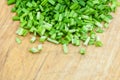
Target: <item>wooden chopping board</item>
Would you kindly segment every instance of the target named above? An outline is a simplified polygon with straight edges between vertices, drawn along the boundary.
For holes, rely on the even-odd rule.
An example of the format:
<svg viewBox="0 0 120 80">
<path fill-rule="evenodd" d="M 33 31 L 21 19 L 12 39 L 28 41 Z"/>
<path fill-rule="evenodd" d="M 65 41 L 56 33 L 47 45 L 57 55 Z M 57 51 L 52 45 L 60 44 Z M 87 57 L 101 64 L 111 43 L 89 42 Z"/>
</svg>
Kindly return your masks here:
<svg viewBox="0 0 120 80">
<path fill-rule="evenodd" d="M 28 51 L 29 48 L 33 46 L 38 46 L 36 45 L 40 43 L 38 41 L 34 44 L 29 43 L 29 41 L 31 37 L 31 35 L 27 35 L 27 37 L 20 37 L 22 40 L 22 44 L 18 45 L 15 41 L 15 39 L 17 35 L 15 33 L 19 25 L 19 22 L 16 22 L 12 21 L 12 17 L 14 14 L 10 12 L 12 6 L 8 6 L 6 2 L 6 0 L 0 0 L 0 80 L 120 80 L 120 8 L 117 8 L 117 10 L 114 14 L 114 17 L 108 28 L 103 34 L 99 34 L 104 44 L 104 46 L 99 48 L 92 46 L 87 47 L 87 54 L 83 56 L 82 57 L 79 53 L 79 48 L 81 47 L 74 47 L 76 46 L 69 45 L 69 52 L 66 56 L 63 52 L 61 45 L 55 45 L 46 41 L 43 45 L 44 49 L 38 54 L 30 54 Z"/>
</svg>

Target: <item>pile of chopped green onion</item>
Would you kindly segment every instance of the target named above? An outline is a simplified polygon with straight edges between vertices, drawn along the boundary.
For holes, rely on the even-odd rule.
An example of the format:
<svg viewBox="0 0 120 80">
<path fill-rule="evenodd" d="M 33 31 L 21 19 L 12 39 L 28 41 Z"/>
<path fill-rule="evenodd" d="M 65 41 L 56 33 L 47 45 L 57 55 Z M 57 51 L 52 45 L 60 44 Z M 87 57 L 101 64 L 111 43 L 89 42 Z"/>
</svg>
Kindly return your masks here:
<svg viewBox="0 0 120 80">
<path fill-rule="evenodd" d="M 36 41 L 36 36 L 39 36 L 39 41 L 43 43 L 43 42 L 47 40 L 48 41 L 57 44 L 61 44 L 63 45 L 63 49 L 65 53 L 68 53 L 68 49 L 67 47 L 70 43 L 76 46 L 85 45 L 85 46 L 92 45 L 99 47 L 103 45 L 98 36 L 97 37 L 97 33 L 102 33 L 104 32 L 104 28 L 107 28 L 112 18 L 111 12 L 115 12 L 117 5 L 118 0 L 8 0 L 8 5 L 14 4 L 14 6 L 11 11 L 16 13 L 16 16 L 13 17 L 13 20 L 16 21 L 20 21 L 20 26 L 17 31 L 16 33 L 21 36 L 25 36 L 29 33 L 33 33 L 33 36 L 30 42 L 33 43 Z M 42 48 L 41 44 L 38 48 L 31 48 L 30 51 L 31 52 L 35 53 L 40 51 Z M 83 49 L 80 49 L 80 53 L 83 54 L 85 53 L 85 49 L 81 48 Z M 17 43 L 21 43 L 20 39 L 16 38 Z"/>
</svg>

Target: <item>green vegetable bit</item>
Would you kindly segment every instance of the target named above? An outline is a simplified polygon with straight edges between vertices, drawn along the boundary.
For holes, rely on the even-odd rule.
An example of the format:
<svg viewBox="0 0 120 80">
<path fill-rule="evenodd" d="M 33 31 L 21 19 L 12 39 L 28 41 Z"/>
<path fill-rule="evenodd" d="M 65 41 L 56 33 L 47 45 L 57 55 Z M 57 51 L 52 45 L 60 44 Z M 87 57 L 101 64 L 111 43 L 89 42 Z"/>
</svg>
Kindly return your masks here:
<svg viewBox="0 0 120 80">
<path fill-rule="evenodd" d="M 38 48 L 39 51 L 42 50 L 42 44 L 40 44 L 39 43 Z"/>
<path fill-rule="evenodd" d="M 33 47 L 28 50 L 32 53 L 37 53 L 41 51 L 42 49 L 42 44 L 39 44 L 37 48 Z"/>
<path fill-rule="evenodd" d="M 63 47 L 64 53 L 68 53 L 68 48 L 66 44 L 63 44 Z"/>
<path fill-rule="evenodd" d="M 29 51 L 33 53 L 38 53 L 40 51 L 36 48 L 34 47 L 29 50 Z"/>
<path fill-rule="evenodd" d="M 80 50 L 80 54 L 83 55 L 87 52 L 86 51 L 85 48 L 81 48 Z"/>
<path fill-rule="evenodd" d="M 96 47 L 100 47 L 104 45 L 103 44 L 101 41 L 96 41 L 95 44 Z"/>
<path fill-rule="evenodd" d="M 50 38 L 46 39 L 50 42 L 57 44 L 59 44 L 59 42 Z"/>
<path fill-rule="evenodd" d="M 27 30 L 23 28 L 19 28 L 16 32 L 16 34 L 20 35 L 21 36 L 26 36 L 28 32 Z"/>
<path fill-rule="evenodd" d="M 20 38 L 16 37 L 16 42 L 19 44 L 23 43 L 22 42 Z"/>
<path fill-rule="evenodd" d="M 13 21 L 19 21 L 21 19 L 17 16 L 14 16 L 13 19 Z"/>
<path fill-rule="evenodd" d="M 14 4 L 16 1 L 17 0 L 8 0 L 8 5 Z"/>
<path fill-rule="evenodd" d="M 40 42 L 44 42 L 45 41 L 47 37 L 45 36 L 41 36 L 39 40 Z"/>
<path fill-rule="evenodd" d="M 34 43 L 36 40 L 36 38 L 37 37 L 33 36 L 30 41 L 32 43 Z"/>
</svg>

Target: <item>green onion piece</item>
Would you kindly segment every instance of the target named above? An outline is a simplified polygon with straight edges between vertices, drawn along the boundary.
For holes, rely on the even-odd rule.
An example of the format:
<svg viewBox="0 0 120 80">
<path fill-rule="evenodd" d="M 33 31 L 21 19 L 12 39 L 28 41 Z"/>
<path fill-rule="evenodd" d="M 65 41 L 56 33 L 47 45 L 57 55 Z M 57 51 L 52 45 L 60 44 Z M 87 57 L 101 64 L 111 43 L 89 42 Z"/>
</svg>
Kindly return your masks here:
<svg viewBox="0 0 120 80">
<path fill-rule="evenodd" d="M 37 12 L 37 20 L 40 20 L 40 12 Z"/>
<path fill-rule="evenodd" d="M 68 48 L 66 44 L 63 44 L 63 47 L 64 53 L 68 53 Z"/>
<path fill-rule="evenodd" d="M 86 51 L 85 48 L 81 48 L 80 50 L 80 54 L 83 55 L 87 52 Z"/>
<path fill-rule="evenodd" d="M 21 27 L 25 27 L 27 25 L 27 21 L 22 21 L 20 25 Z"/>
<path fill-rule="evenodd" d="M 115 3 L 118 5 L 116 6 L 120 6 L 120 2 Z"/>
<path fill-rule="evenodd" d="M 85 15 L 81 15 L 81 18 L 85 19 L 89 19 L 89 16 Z"/>
<path fill-rule="evenodd" d="M 48 0 L 43 0 L 41 4 L 43 6 L 47 4 Z"/>
<path fill-rule="evenodd" d="M 109 26 L 108 22 L 107 24 L 106 22 L 104 25 L 105 28 L 108 28 Z"/>
<path fill-rule="evenodd" d="M 73 44 L 77 46 L 81 45 L 80 44 L 80 40 L 79 39 L 73 38 L 72 40 L 72 44 Z"/>
<path fill-rule="evenodd" d="M 41 36 L 39 40 L 40 42 L 44 42 L 47 38 L 47 36 Z"/>
<path fill-rule="evenodd" d="M 30 8 L 34 5 L 32 3 L 28 2 L 27 2 L 26 6 L 30 7 Z"/>
<path fill-rule="evenodd" d="M 44 22 L 44 25 L 43 25 L 46 30 L 51 30 L 52 26 L 53 25 L 46 22 Z"/>
<path fill-rule="evenodd" d="M 102 24 L 101 23 L 96 21 L 95 24 L 96 25 L 99 27 L 102 27 Z"/>
<path fill-rule="evenodd" d="M 95 39 L 90 39 L 89 43 L 87 44 L 91 45 L 94 45 L 95 41 Z"/>
<path fill-rule="evenodd" d="M 96 47 L 100 47 L 104 45 L 103 44 L 101 41 L 96 41 L 95 44 Z"/>
<path fill-rule="evenodd" d="M 29 50 L 31 53 L 38 53 L 40 51 L 36 48 L 34 47 Z"/>
<path fill-rule="evenodd" d="M 53 6 L 55 3 L 55 1 L 53 0 L 48 0 L 50 4 L 51 3 Z"/>
<path fill-rule="evenodd" d="M 11 12 L 15 12 L 16 10 L 16 8 L 14 6 L 11 10 Z"/>
<path fill-rule="evenodd" d="M 99 28 L 95 31 L 98 33 L 103 33 L 105 31 L 103 29 Z"/>
<path fill-rule="evenodd" d="M 74 10 L 78 8 L 79 7 L 78 3 L 74 3 L 70 8 L 70 9 Z"/>
<path fill-rule="evenodd" d="M 32 43 L 34 43 L 36 40 L 36 38 L 37 37 L 33 36 L 30 41 Z"/>
<path fill-rule="evenodd" d="M 90 37 L 89 37 L 85 40 L 84 45 L 87 46 L 90 40 Z"/>
<path fill-rule="evenodd" d="M 50 42 L 57 44 L 59 44 L 59 42 L 50 38 L 46 39 Z"/>
<path fill-rule="evenodd" d="M 99 16 L 105 21 L 105 22 L 110 23 L 111 19 L 107 16 L 103 14 Z"/>
<path fill-rule="evenodd" d="M 28 31 L 22 28 L 19 28 L 16 32 L 16 34 L 23 36 L 26 36 L 28 32 Z"/>
<path fill-rule="evenodd" d="M 100 37 L 98 36 L 96 36 L 96 41 L 100 41 Z"/>
<path fill-rule="evenodd" d="M 39 51 L 42 50 L 42 44 L 40 44 L 39 43 L 38 48 Z"/>
<path fill-rule="evenodd" d="M 20 38 L 16 37 L 16 42 L 19 44 L 23 43 L 22 42 Z"/>
<path fill-rule="evenodd" d="M 20 17 L 16 16 L 14 16 L 13 19 L 13 21 L 19 21 L 20 19 Z"/>
<path fill-rule="evenodd" d="M 9 0 L 7 1 L 8 5 L 14 4 L 16 1 L 17 0 Z"/>
<path fill-rule="evenodd" d="M 62 14 L 59 14 L 59 20 L 57 21 L 62 21 L 63 17 Z"/>
<path fill-rule="evenodd" d="M 44 11 L 43 7 L 40 5 L 39 6 L 41 11 Z"/>
<path fill-rule="evenodd" d="M 90 38 L 95 39 L 96 37 L 96 33 L 95 32 L 91 32 L 90 34 Z"/>
</svg>

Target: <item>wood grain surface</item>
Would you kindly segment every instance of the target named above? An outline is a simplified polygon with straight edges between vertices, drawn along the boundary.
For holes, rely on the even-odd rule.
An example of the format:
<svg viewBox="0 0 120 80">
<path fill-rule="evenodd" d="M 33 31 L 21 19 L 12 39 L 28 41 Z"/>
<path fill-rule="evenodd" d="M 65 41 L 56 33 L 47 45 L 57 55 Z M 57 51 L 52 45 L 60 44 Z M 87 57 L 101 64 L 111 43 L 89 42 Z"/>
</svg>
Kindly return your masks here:
<svg viewBox="0 0 120 80">
<path fill-rule="evenodd" d="M 66 56 L 63 52 L 62 47 L 61 45 L 55 45 L 46 41 L 43 45 L 44 49 L 38 54 L 32 54 L 28 52 L 28 49 L 33 46 L 37 46 L 39 44 L 38 40 L 35 44 L 31 44 L 29 41 L 31 37 L 31 35 L 27 35 L 26 37 L 20 37 L 22 40 L 22 44 L 18 45 L 15 41 L 15 39 L 17 35 L 15 33 L 17 29 L 19 26 L 19 22 L 16 22 L 12 21 L 12 16 L 16 14 L 10 12 L 12 6 L 8 6 L 6 2 L 8 0 L 0 0 L 0 80 L 120 80 L 120 8 L 117 8 L 117 11 L 113 14 L 114 18 L 110 24 L 108 29 L 106 29 L 104 33 L 99 35 L 104 44 L 104 46 L 99 48 L 92 46 L 87 47 L 87 54 L 83 56 L 82 57 L 79 53 L 79 48 L 81 47 L 77 47 L 70 45 L 69 46 L 69 52 Z"/>
</svg>

